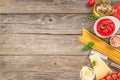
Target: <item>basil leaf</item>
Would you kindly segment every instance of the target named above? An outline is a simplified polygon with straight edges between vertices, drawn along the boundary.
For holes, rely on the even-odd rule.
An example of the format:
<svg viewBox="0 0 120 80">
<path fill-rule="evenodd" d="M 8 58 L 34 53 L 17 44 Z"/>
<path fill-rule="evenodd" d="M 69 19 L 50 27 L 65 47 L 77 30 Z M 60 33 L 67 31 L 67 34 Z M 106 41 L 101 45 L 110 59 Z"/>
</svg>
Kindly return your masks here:
<svg viewBox="0 0 120 80">
<path fill-rule="evenodd" d="M 92 62 L 92 67 L 95 67 L 96 65 L 96 61 L 94 59 Z"/>
</svg>

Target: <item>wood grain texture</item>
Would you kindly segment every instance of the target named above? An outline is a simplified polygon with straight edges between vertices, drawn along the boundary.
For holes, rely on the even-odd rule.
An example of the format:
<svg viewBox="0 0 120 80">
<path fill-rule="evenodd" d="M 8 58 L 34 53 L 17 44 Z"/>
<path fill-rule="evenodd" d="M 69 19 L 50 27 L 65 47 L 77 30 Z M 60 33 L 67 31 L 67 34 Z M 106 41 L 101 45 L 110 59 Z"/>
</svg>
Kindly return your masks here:
<svg viewBox="0 0 120 80">
<path fill-rule="evenodd" d="M 85 18 L 91 13 L 91 8 L 87 6 L 87 1 L 89 0 L 0 0 L 0 80 L 80 80 L 79 75 L 79 71 L 82 66 L 88 64 L 86 61 L 87 61 L 87 56 L 89 52 L 90 51 L 82 51 L 83 44 L 78 41 L 78 37 L 82 34 L 82 28 L 85 28 L 89 30 L 94 33 L 93 30 L 94 21 L 90 21 Z M 116 4 L 120 2 L 119 0 L 111 0 L 112 5 Z M 120 31 L 118 31 L 118 34 L 120 34 Z M 107 39 L 103 39 L 105 40 L 110 41 Z"/>
<path fill-rule="evenodd" d="M 22 15 L 18 14 L 19 15 L 15 14 L 3 14 L 5 15 L 0 15 L 0 33 L 31 33 L 48 34 L 80 34 L 82 33 L 82 29 L 85 28 L 90 29 L 88 30 L 93 31 L 93 29 L 94 21 L 90 21 L 86 18 L 91 14 L 20 14 Z"/>
<path fill-rule="evenodd" d="M 12 55 L 30 55 L 30 54 L 34 55 L 38 54 L 45 55 L 53 55 L 51 54 L 56 55 L 87 55 L 89 51 L 82 51 L 82 49 L 83 45 L 78 41 L 78 39 L 80 35 L 47 35 L 31 34 L 0 34 L 0 55 L 4 55 L 5 54 L 10 55 L 14 54 Z"/>
<path fill-rule="evenodd" d="M 94 33 L 93 28 L 95 21 L 91 21 L 87 19 L 87 16 L 91 15 L 89 14 L 3 14 L 5 15 L 0 15 L 0 33 L 28 33 L 47 34 L 82 34 L 82 29 L 85 28 L 89 30 Z M 120 34 L 120 30 L 119 30 L 117 34 Z"/>
<path fill-rule="evenodd" d="M 1 4 L 0 2 L 1 7 L 0 5 L 0 10 L 1 12 L 0 13 L 77 13 L 75 12 L 80 13 L 80 12 L 82 13 L 86 12 L 84 13 L 90 12 L 90 9 L 88 8 L 84 8 L 87 7 L 86 3 L 88 2 L 84 0 L 35 0 L 37 1 L 29 0 L 19 0 L 21 1 L 17 0 L 11 0 L 13 1 L 9 0 L 0 0 Z"/>
<path fill-rule="evenodd" d="M 34 0 L 36 1 L 30 0 L 0 0 L 0 13 L 89 13 L 91 12 L 91 8 L 87 6 L 87 1 L 89 0 Z M 120 1 L 118 0 L 111 0 L 112 5 L 119 3 L 120 3 Z"/>
<path fill-rule="evenodd" d="M 87 57 L 85 56 L 4 56 L 0 57 L 0 80 L 79 80 L 79 71 L 81 67 L 82 66 L 87 64 Z"/>
<path fill-rule="evenodd" d="M 88 14 L 20 14 L 2 14 L 0 18 L 0 33 L 1 38 L 0 39 L 1 49 L 0 54 L 16 54 L 14 55 L 23 54 L 27 55 L 30 54 L 45 54 L 64 55 L 86 55 L 86 52 L 83 52 L 81 48 L 83 47 L 81 43 L 78 40 L 79 37 L 82 33 L 82 28 L 86 28 L 92 32 L 94 33 L 93 30 L 94 21 L 90 21 L 86 19 L 86 16 L 90 15 Z M 120 32 L 120 31 L 118 31 L 118 35 Z M 109 41 L 108 39 L 107 41 Z M 82 26 L 84 27 L 81 27 Z"/>
</svg>

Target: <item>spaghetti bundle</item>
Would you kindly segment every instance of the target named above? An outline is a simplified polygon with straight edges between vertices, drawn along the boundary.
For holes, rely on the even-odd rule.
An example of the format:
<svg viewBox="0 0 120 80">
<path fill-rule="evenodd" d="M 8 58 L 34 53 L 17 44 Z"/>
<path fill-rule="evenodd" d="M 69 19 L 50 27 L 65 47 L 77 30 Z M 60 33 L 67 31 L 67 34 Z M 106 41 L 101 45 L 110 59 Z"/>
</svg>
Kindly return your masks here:
<svg viewBox="0 0 120 80">
<path fill-rule="evenodd" d="M 83 29 L 83 35 L 79 38 L 79 42 L 80 41 L 85 44 L 89 43 L 87 42 L 92 42 L 95 44 L 90 48 L 92 48 L 100 52 L 105 55 L 110 59 L 116 63 L 120 65 L 120 50 L 117 49 L 113 47 L 104 41 L 97 37 L 93 34 L 87 30 L 85 29 Z"/>
</svg>

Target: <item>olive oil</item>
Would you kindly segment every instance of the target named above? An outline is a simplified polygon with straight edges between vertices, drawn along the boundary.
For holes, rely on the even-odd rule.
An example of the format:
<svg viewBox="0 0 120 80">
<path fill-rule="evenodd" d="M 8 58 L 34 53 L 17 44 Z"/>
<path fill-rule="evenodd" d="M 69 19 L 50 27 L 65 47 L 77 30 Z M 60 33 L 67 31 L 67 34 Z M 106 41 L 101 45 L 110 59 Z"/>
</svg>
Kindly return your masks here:
<svg viewBox="0 0 120 80">
<path fill-rule="evenodd" d="M 109 15 L 111 15 L 113 11 L 109 0 L 100 0 L 96 2 L 93 8 L 93 12 L 92 10 L 94 16 L 99 17 L 97 18 Z"/>
</svg>

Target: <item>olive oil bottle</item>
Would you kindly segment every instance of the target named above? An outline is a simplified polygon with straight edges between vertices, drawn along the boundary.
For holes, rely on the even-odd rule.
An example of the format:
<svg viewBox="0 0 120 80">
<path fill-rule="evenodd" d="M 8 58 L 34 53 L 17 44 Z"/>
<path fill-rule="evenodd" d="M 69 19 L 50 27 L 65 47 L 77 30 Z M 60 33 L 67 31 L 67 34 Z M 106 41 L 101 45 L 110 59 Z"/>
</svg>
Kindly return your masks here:
<svg viewBox="0 0 120 80">
<path fill-rule="evenodd" d="M 112 7 L 109 0 L 98 0 L 95 4 L 92 11 L 93 15 L 98 18 L 101 17 L 111 15 L 113 12 Z"/>
</svg>

